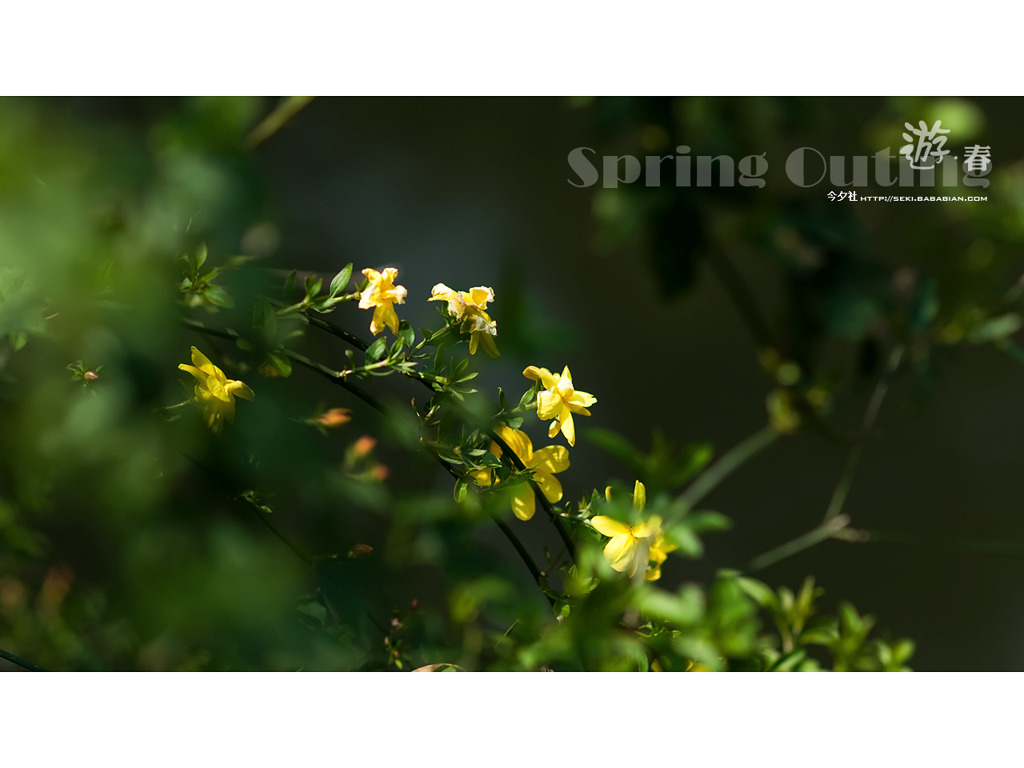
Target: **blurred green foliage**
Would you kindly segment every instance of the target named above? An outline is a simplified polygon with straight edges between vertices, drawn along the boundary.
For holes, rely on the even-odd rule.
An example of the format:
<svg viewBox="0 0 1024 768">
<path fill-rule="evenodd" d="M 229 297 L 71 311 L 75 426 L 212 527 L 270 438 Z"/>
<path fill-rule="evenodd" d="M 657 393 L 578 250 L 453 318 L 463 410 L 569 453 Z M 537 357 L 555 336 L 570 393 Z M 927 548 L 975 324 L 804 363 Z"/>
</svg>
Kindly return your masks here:
<svg viewBox="0 0 1024 768">
<path fill-rule="evenodd" d="M 533 429 L 528 406 L 538 390 L 520 380 L 506 393 L 477 392 L 475 377 L 487 361 L 465 355 L 461 325 L 441 310 L 440 326 L 416 331 L 407 323 L 374 341 L 326 317 L 339 303 L 360 298 L 351 264 L 336 275 L 297 277 L 273 268 L 274 228 L 267 220 L 252 154 L 306 103 L 249 99 L 141 100 L 90 119 L 91 103 L 10 99 L 0 102 L 0 594 L 0 647 L 48 668 L 70 670 L 516 669 L 657 670 L 898 670 L 906 668 L 914 644 L 872 633 L 874 621 L 843 602 L 833 616 L 818 608 L 822 590 L 809 578 L 795 593 L 734 570 L 672 586 L 622 576 L 601 555 L 606 542 L 586 521 L 597 513 L 627 522 L 637 516 L 625 492 L 549 504 L 526 524 L 512 517 L 507 494 L 531 480 L 507 453 L 490 450 L 496 424 Z M 910 372 L 929 388 L 939 361 L 961 344 L 990 344 L 1016 355 L 1021 292 L 1010 270 L 1024 236 L 1024 168 L 994 172 L 990 203 L 948 205 L 946 227 L 922 231 L 914 248 L 879 253 L 850 209 L 794 194 L 767 195 L 752 213 L 737 214 L 735 189 L 630 188 L 604 191 L 594 199 L 604 248 L 642 247 L 666 299 L 686 294 L 706 262 L 729 287 L 758 344 L 768 404 L 754 442 L 718 456 L 706 442 L 680 447 L 658 434 L 647 453 L 605 429 L 587 433 L 648 488 L 647 513 L 663 516 L 673 558 L 699 559 L 705 537 L 728 529 L 729 518 L 699 506 L 702 494 L 775 438 L 808 424 L 839 440 L 852 430 L 829 422 L 828 402 L 852 385 L 828 353 L 833 344 L 856 344 L 853 380 L 883 380 L 887 352 L 905 348 Z M 596 126 L 629 150 L 659 152 L 668 137 L 682 134 L 711 154 L 775 150 L 802 125 L 827 118 L 810 100 L 686 100 L 588 101 Z M 212 434 L 191 402 L 194 382 L 178 370 L 193 345 L 256 393 L 222 434 Z M 754 249 L 771 257 L 790 300 L 782 317 L 769 317 L 731 262 Z M 960 101 L 919 103 L 967 135 L 984 131 L 983 114 Z M 909 106 L 892 102 L 863 142 L 898 126 Z M 519 551 L 513 540 L 517 530 L 530 530 L 532 554 Z M 494 488 L 472 482 L 479 471 L 496 472 Z M 828 535 L 858 533 L 839 524 Z"/>
</svg>

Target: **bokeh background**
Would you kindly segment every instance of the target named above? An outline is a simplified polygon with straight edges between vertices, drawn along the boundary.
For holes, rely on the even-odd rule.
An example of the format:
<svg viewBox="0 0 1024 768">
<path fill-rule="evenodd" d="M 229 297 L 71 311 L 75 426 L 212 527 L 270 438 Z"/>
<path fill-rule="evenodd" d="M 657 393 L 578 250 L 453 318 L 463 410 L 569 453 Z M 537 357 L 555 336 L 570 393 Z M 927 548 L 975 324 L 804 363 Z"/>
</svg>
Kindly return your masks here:
<svg viewBox="0 0 1024 768">
<path fill-rule="evenodd" d="M 386 480 L 363 486 L 345 477 L 294 487 L 294 466 L 345 462 L 356 437 L 389 430 L 321 381 L 307 378 L 308 403 L 354 408 L 357 415 L 341 440 L 312 432 L 282 379 L 250 380 L 258 396 L 229 439 L 211 446 L 194 418 L 152 427 L 152 411 L 183 399 L 174 367 L 199 340 L 176 322 L 177 258 L 201 238 L 218 264 L 239 253 L 258 257 L 268 279 L 293 269 L 330 278 L 342 265 L 397 267 L 410 296 L 401 314 L 417 327 L 437 321 L 430 286 L 493 286 L 502 357 L 481 367 L 480 390 L 522 393 L 524 366 L 570 367 L 577 385 L 599 397 L 562 479 L 569 499 L 634 476 L 587 435 L 586 428 L 612 429 L 647 451 L 656 432 L 678 447 L 706 441 L 720 454 L 766 424 L 765 397 L 775 385 L 758 358 L 769 345 L 835 392 L 827 419 L 839 432 L 855 434 L 889 348 L 906 345 L 906 363 L 892 382 L 845 506 L 854 528 L 880 532 L 875 542 L 827 541 L 758 573 L 768 583 L 797 587 L 809 573 L 826 589 L 825 606 L 847 598 L 896 635 L 916 639 L 915 668 L 925 670 L 1018 670 L 1024 668 L 1024 517 L 1019 512 L 1023 373 L 1014 342 L 1024 226 L 1024 153 L 1015 140 L 1024 105 L 1019 99 L 942 98 L 317 99 L 254 147 L 251 131 L 278 103 L 273 99 L 8 99 L 0 104 L 0 330 L 10 336 L 0 356 L 0 645 L 54 669 L 345 668 L 360 662 L 294 620 L 295 604 L 309 588 L 305 566 L 281 541 L 225 500 L 223 477 L 275 489 L 270 503 L 280 530 L 322 554 L 341 554 L 336 577 L 381 585 L 380 606 L 444 601 L 444 575 L 415 563 L 464 563 L 477 579 L 491 561 L 518 568 L 500 535 L 445 523 L 428 535 L 388 523 L 384 509 L 438 505 L 451 479 L 417 456 L 383 440 L 373 460 L 389 468 Z M 824 431 L 806 428 L 759 455 L 711 494 L 705 505 L 733 518 L 733 531 L 709 537 L 701 562 L 671 558 L 663 570 L 666 584 L 710 577 L 801 535 L 821 521 L 849 450 Z M 803 190 L 784 176 L 785 157 L 800 145 L 847 158 L 900 147 L 904 123 L 923 120 L 951 129 L 948 146 L 990 145 L 994 165 L 985 203 L 831 203 L 828 182 Z M 682 143 L 702 155 L 767 154 L 766 186 L 759 188 L 574 188 L 566 155 L 580 145 L 604 154 L 658 154 Z M 103 365 L 102 388 L 83 388 L 64 368 L 74 360 Z M 346 305 L 334 317 L 364 331 L 365 315 Z M 378 514 L 356 515 L 330 504 L 339 494 Z M 543 546 L 545 533 L 536 519 L 521 529 L 532 546 Z M 379 557 L 346 559 L 350 546 L 371 542 Z M 409 568 L 392 568 L 383 551 L 408 552 Z M 246 437 L 267 446 L 257 460 L 247 453 Z M 210 322 L 242 321 L 224 307 Z"/>
</svg>

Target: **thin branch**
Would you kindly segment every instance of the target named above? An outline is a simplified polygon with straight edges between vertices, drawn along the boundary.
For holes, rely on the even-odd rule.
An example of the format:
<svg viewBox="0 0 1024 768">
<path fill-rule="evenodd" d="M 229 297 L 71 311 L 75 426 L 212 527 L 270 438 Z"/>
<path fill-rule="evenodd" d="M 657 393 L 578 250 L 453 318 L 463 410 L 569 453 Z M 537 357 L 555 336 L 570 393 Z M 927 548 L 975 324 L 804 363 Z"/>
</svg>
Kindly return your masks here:
<svg viewBox="0 0 1024 768">
<path fill-rule="evenodd" d="M 679 495 L 679 500 L 690 510 L 730 474 L 755 455 L 775 441 L 781 434 L 771 427 L 766 427 L 735 446 L 699 475 L 695 481 Z"/>
<path fill-rule="evenodd" d="M 272 112 L 263 119 L 247 136 L 244 143 L 245 149 L 253 149 L 276 133 L 300 111 L 316 97 L 304 96 L 292 96 L 283 98 L 275 107 Z"/>
<path fill-rule="evenodd" d="M 824 521 L 810 531 L 753 559 L 745 569 L 749 572 L 756 572 L 799 553 L 831 538 L 837 538 L 839 533 L 847 527 L 850 521 L 849 517 L 845 515 L 839 515 Z"/>
<path fill-rule="evenodd" d="M 27 670 L 37 672 L 46 672 L 50 670 L 30 662 L 24 660 L 14 654 L 0 648 L 0 658 L 6 659 L 8 661 Z"/>
<path fill-rule="evenodd" d="M 382 414 L 387 415 L 387 409 L 381 402 L 358 387 L 344 380 L 341 373 L 309 359 L 300 354 L 286 350 L 286 355 L 295 362 L 327 378 L 337 385 L 344 388 Z M 495 522 L 518 553 L 539 586 L 544 587 L 544 582 L 540 570 L 522 543 L 511 529 L 499 518 L 492 515 Z M 233 331 L 210 328 L 198 322 L 185 319 L 184 324 L 188 327 L 199 332 L 235 341 L 241 337 Z M 261 516 L 261 521 L 305 561 L 312 565 L 311 560 L 290 541 L 274 528 L 265 518 Z M 445 460 L 421 441 L 420 445 L 450 474 L 458 480 L 460 477 Z M 545 592 L 545 597 L 551 602 L 551 598 Z"/>
<path fill-rule="evenodd" d="M 574 562 L 576 558 L 575 545 L 562 523 L 559 515 L 532 477 L 527 479 L 536 499 L 544 510 L 554 526 Z M 358 337 L 328 321 L 306 314 L 312 325 L 330 333 L 361 350 L 367 349 L 369 345 Z M 482 431 L 503 450 L 517 471 L 526 471 L 527 467 L 503 439 L 488 427 Z M 414 371 L 402 371 L 409 377 L 418 381 L 432 393 L 436 391 L 430 379 L 421 372 Z M 453 401 L 452 405 L 465 417 L 471 416 L 465 408 Z"/>
<path fill-rule="evenodd" d="M 898 369 L 904 353 L 903 346 L 897 346 L 890 354 L 886 368 L 876 385 L 864 414 L 857 440 L 848 455 L 846 465 L 824 515 L 824 520 L 827 521 L 837 516 L 844 505 L 861 459 L 893 377 Z"/>
<path fill-rule="evenodd" d="M 903 346 L 897 346 L 890 354 L 886 368 L 876 385 L 865 411 L 857 441 L 850 451 L 844 468 L 820 524 L 798 538 L 777 547 L 753 559 L 748 566 L 749 571 L 758 571 L 803 551 L 830 538 L 838 538 L 850 541 L 857 540 L 855 534 L 849 529 L 850 517 L 841 512 L 847 498 L 858 466 L 892 379 L 899 367 L 903 354 Z"/>
</svg>

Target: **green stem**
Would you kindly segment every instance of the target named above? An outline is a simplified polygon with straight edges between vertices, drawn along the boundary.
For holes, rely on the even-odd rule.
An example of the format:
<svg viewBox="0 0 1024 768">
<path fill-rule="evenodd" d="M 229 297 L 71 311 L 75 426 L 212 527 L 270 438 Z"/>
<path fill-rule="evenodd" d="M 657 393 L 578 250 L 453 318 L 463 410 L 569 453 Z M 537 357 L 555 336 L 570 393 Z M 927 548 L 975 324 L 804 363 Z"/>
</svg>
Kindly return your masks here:
<svg viewBox="0 0 1024 768">
<path fill-rule="evenodd" d="M 365 351 L 370 345 L 355 335 L 329 322 L 305 312 L 304 313 L 311 326 L 324 330 L 334 335 L 360 350 Z"/>
<path fill-rule="evenodd" d="M 574 563 L 576 559 L 576 551 L 574 543 L 562 524 L 559 516 L 537 483 L 531 477 L 526 479 L 530 485 L 536 498 L 539 502 L 556 529 Z M 487 429 L 486 433 L 499 447 L 503 454 L 507 456 L 518 471 L 527 471 L 526 467 L 519 457 L 498 434 L 491 429 Z"/>
<path fill-rule="evenodd" d="M 749 572 L 756 572 L 799 553 L 831 538 L 837 538 L 837 535 L 847 527 L 850 521 L 849 517 L 845 515 L 838 515 L 822 522 L 812 530 L 753 559 L 745 569 Z"/>
<path fill-rule="evenodd" d="M 857 540 L 854 532 L 848 529 L 850 518 L 841 512 L 849 493 L 858 466 L 892 379 L 899 367 L 903 354 L 903 346 L 898 346 L 890 353 L 885 370 L 877 383 L 864 413 L 857 441 L 849 452 L 845 466 L 831 498 L 821 523 L 802 536 L 754 558 L 748 566 L 749 570 L 756 571 L 799 553 L 829 538 L 839 538 L 849 541 Z"/>
<path fill-rule="evenodd" d="M 22 659 L 14 654 L 0 648 L 0 658 L 6 659 L 8 661 L 29 671 L 42 672 L 46 672 L 50 670 Z"/>
<path fill-rule="evenodd" d="M 770 445 L 779 437 L 780 433 L 771 427 L 766 427 L 735 446 L 698 476 L 696 480 L 680 495 L 679 499 L 687 509 L 691 509 L 730 474 L 755 455 Z"/>
<path fill-rule="evenodd" d="M 827 521 L 837 516 L 844 505 L 867 443 L 889 388 L 892 379 L 899 367 L 904 351 L 902 346 L 897 346 L 890 354 L 886 368 L 876 385 L 865 411 L 856 443 L 850 450 L 845 467 L 825 513 L 824 520 Z"/>
<path fill-rule="evenodd" d="M 254 149 L 277 132 L 300 111 L 316 97 L 304 96 L 290 96 L 281 99 L 270 114 L 265 117 L 247 136 L 244 143 L 246 149 Z"/>
</svg>

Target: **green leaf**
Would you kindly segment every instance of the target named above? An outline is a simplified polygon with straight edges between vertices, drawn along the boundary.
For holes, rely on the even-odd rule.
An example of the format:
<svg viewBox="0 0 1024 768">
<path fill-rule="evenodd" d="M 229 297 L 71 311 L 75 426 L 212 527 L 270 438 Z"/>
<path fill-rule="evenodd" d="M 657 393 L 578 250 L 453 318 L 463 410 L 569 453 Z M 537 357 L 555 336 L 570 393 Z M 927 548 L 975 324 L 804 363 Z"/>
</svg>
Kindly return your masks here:
<svg viewBox="0 0 1024 768">
<path fill-rule="evenodd" d="M 502 466 L 500 459 L 496 456 L 488 451 L 480 458 L 480 464 L 487 467 L 498 468 Z"/>
<path fill-rule="evenodd" d="M 289 359 L 285 356 L 275 353 L 270 353 L 268 357 L 270 365 L 279 376 L 286 378 L 290 376 L 292 372 L 292 365 Z"/>
<path fill-rule="evenodd" d="M 11 331 L 8 336 L 11 347 L 16 351 L 20 350 L 27 344 L 28 338 L 28 334 L 23 331 Z"/>
<path fill-rule="evenodd" d="M 349 263 L 334 277 L 330 285 L 330 295 L 332 298 L 345 291 L 351 278 L 353 270 L 353 264 Z"/>
<path fill-rule="evenodd" d="M 807 658 L 807 651 L 803 649 L 796 649 L 782 656 L 771 666 L 769 671 L 780 672 L 788 672 L 792 671 Z"/>
<path fill-rule="evenodd" d="M 640 454 L 633 444 L 620 435 L 609 430 L 598 428 L 592 428 L 585 431 L 585 437 L 592 443 L 610 453 L 617 458 L 633 472 L 638 475 L 641 464 L 637 458 Z"/>
<path fill-rule="evenodd" d="M 653 590 L 645 594 L 640 598 L 639 607 L 644 614 L 678 626 L 691 626 L 697 624 L 703 615 L 704 609 L 704 599 L 700 589 L 692 585 L 688 585 L 682 589 L 680 593 L 676 595 L 659 590 Z"/>
<path fill-rule="evenodd" d="M 223 308 L 233 308 L 235 305 L 233 300 L 226 290 L 219 286 L 209 284 L 203 292 L 203 297 L 210 303 Z"/>
<path fill-rule="evenodd" d="M 403 342 L 406 347 L 411 349 L 415 344 L 415 332 L 407 321 L 403 320 L 399 322 L 398 336 Z"/>
<path fill-rule="evenodd" d="M 689 528 L 694 532 L 698 534 L 702 534 L 710 532 L 717 532 L 729 530 L 732 526 L 732 521 L 726 516 L 720 513 L 712 511 L 699 511 L 690 515 L 686 518 L 686 522 Z"/>
<path fill-rule="evenodd" d="M 365 353 L 365 357 L 367 364 L 378 362 L 384 353 L 386 346 L 386 342 L 385 337 L 380 336 L 368 347 Z"/>
<path fill-rule="evenodd" d="M 200 244 L 196 251 L 196 259 L 197 269 L 202 267 L 206 262 L 208 255 L 208 249 L 205 242 Z"/>
<path fill-rule="evenodd" d="M 966 337 L 968 341 L 977 344 L 998 341 L 1006 338 L 1017 332 L 1022 324 L 1020 316 L 1014 313 L 1010 313 L 990 319 L 970 331 Z"/>
<path fill-rule="evenodd" d="M 694 559 L 699 559 L 703 554 L 704 549 L 701 540 L 697 535 L 686 523 L 682 523 L 669 528 L 665 535 L 670 542 L 676 545 L 678 552 L 684 556 Z"/>
<path fill-rule="evenodd" d="M 523 408 L 534 398 L 536 390 L 536 385 L 529 388 L 523 395 L 520 400 L 518 407 Z"/>
<path fill-rule="evenodd" d="M 286 299 L 294 292 L 297 282 L 297 274 L 295 270 L 292 270 L 286 279 L 283 288 L 283 294 Z"/>
<path fill-rule="evenodd" d="M 314 276 L 308 276 L 305 280 L 305 290 L 307 298 L 312 299 L 318 296 L 321 290 L 323 282 L 322 278 Z"/>
<path fill-rule="evenodd" d="M 711 444 L 707 442 L 700 442 L 684 446 L 676 462 L 669 484 L 674 487 L 681 485 L 689 480 L 705 468 L 713 458 L 714 452 Z"/>
<path fill-rule="evenodd" d="M 463 502 L 466 497 L 468 490 L 468 485 L 466 481 L 460 478 L 456 481 L 453 494 L 455 502 L 459 503 Z"/>
<path fill-rule="evenodd" d="M 772 589 L 762 582 L 748 577 L 741 577 L 736 579 L 743 592 L 765 609 L 771 611 L 777 610 L 778 606 L 778 601 L 776 596 Z"/>
</svg>

